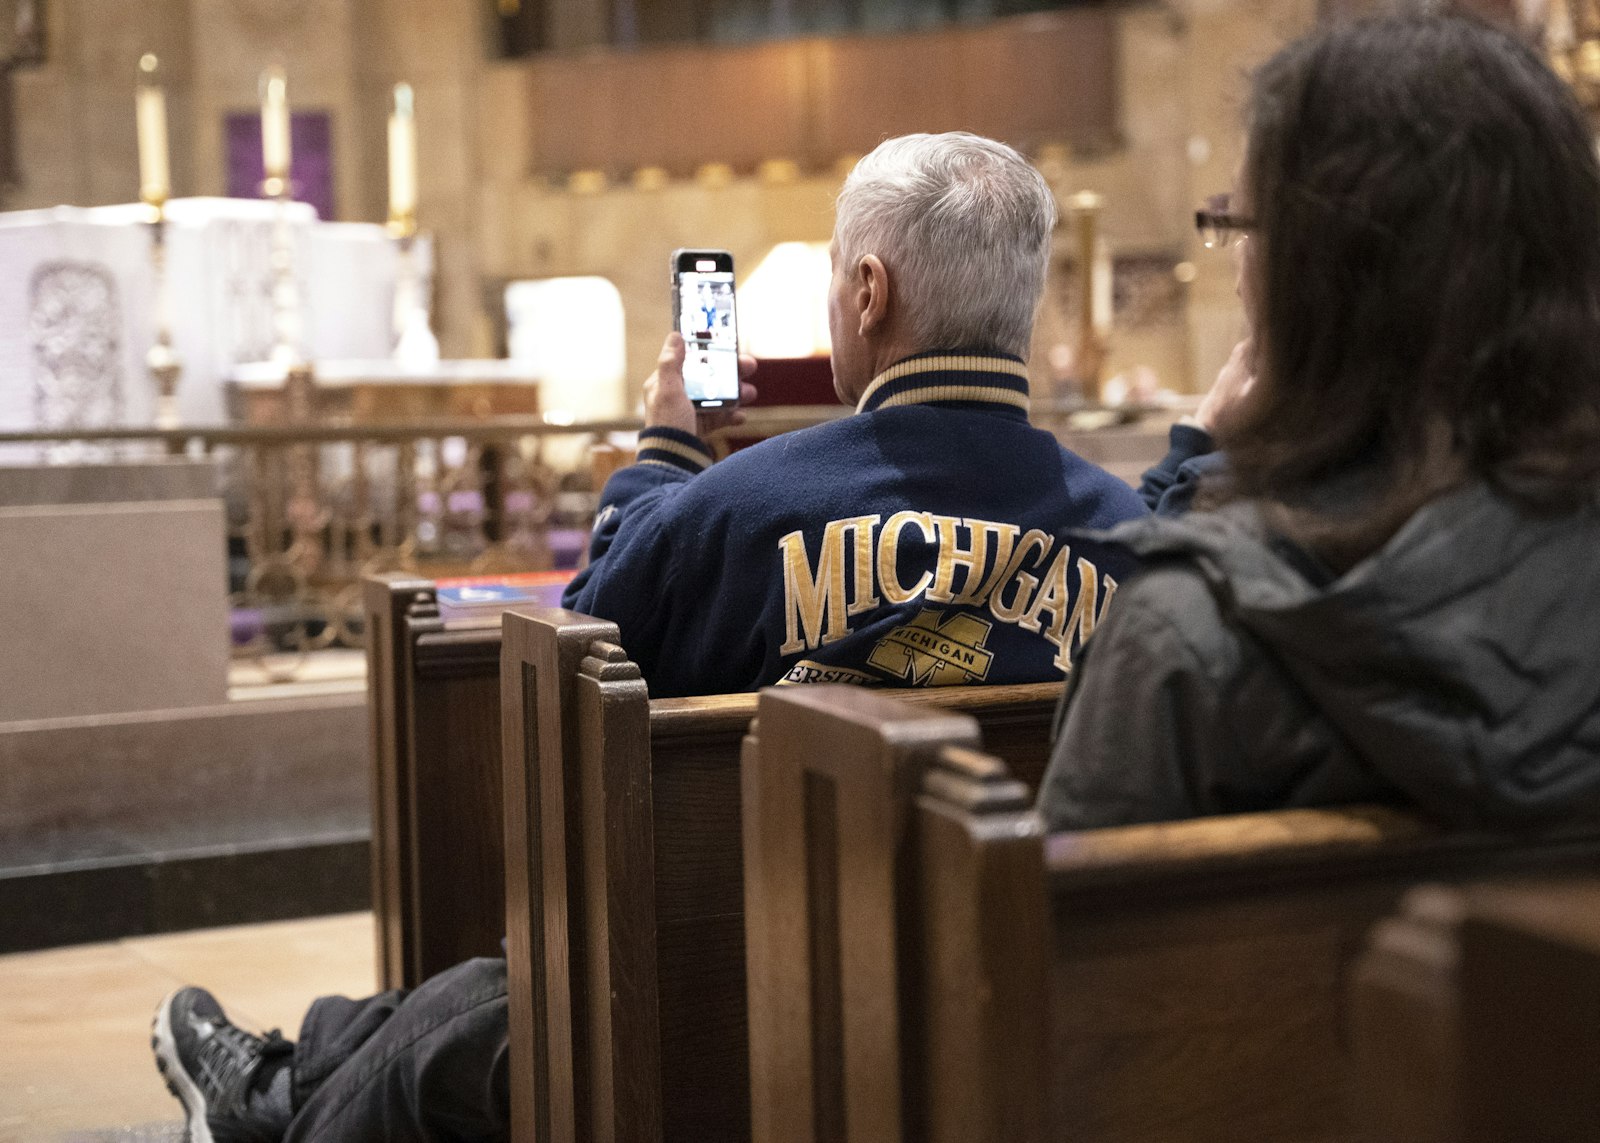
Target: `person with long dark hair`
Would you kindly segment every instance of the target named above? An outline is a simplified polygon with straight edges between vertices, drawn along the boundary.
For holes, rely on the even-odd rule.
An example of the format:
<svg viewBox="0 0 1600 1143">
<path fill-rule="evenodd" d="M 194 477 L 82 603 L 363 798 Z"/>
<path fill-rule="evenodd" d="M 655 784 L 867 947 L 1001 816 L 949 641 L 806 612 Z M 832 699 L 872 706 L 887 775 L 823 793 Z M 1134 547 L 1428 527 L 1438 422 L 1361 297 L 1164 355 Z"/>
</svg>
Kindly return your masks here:
<svg viewBox="0 0 1600 1143">
<path fill-rule="evenodd" d="M 1253 332 L 1219 381 L 1231 398 L 1216 427 L 1228 464 L 1204 483 L 1195 514 L 1122 526 L 1116 534 L 1147 566 L 1125 584 L 1075 666 L 1040 806 L 1053 828 L 1076 828 L 1283 807 L 1384 799 L 1408 802 L 1451 823 L 1514 826 L 1600 813 L 1600 171 L 1589 127 L 1569 91 L 1518 36 L 1466 17 L 1408 15 L 1322 29 L 1282 50 L 1254 74 L 1244 163 L 1235 193 L 1199 221 L 1238 240 L 1239 289 Z"/>
</svg>

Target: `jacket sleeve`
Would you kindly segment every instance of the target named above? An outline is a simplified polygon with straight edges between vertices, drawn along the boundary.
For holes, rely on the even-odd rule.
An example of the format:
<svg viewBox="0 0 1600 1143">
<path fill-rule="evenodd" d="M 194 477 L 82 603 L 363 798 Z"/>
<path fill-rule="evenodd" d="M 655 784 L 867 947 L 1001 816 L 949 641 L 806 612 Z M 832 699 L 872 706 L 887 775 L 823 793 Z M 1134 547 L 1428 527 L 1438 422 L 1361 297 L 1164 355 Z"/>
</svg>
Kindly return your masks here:
<svg viewBox="0 0 1600 1143">
<path fill-rule="evenodd" d="M 714 458 L 706 444 L 697 437 L 672 428 L 654 427 L 640 431 L 636 463 L 619 470 L 608 480 L 602 492 L 589 547 L 589 566 L 569 587 L 563 598 L 563 606 L 574 607 L 569 601 L 580 583 L 586 580 L 609 550 L 626 520 L 654 507 L 657 493 L 687 484 L 690 479 L 709 468 Z"/>
<path fill-rule="evenodd" d="M 660 602 L 670 577 L 676 533 L 677 503 L 697 475 L 709 467 L 713 458 L 704 444 L 692 435 L 671 429 L 651 428 L 640 432 L 638 462 L 613 474 L 603 491 L 591 538 L 589 565 L 567 586 L 562 599 L 563 607 L 616 622 L 631 649 L 656 645 L 653 633 L 661 614 Z"/>
<path fill-rule="evenodd" d="M 1165 610 L 1163 575 L 1138 577 L 1125 588 L 1074 665 L 1061 726 L 1040 791 L 1039 809 L 1051 831 L 1083 829 L 1184 818 L 1215 811 L 1214 792 L 1217 779 L 1209 770 L 1220 760 L 1227 764 L 1238 756 L 1224 710 L 1225 688 L 1214 671 Z"/>
<path fill-rule="evenodd" d="M 1210 433 L 1197 425 L 1181 423 L 1172 424 L 1169 433 L 1169 450 L 1162 460 L 1144 473 L 1138 491 L 1140 496 L 1156 515 L 1165 516 L 1181 515 L 1188 510 L 1197 490 L 1201 476 L 1221 466 L 1221 456 Z"/>
</svg>

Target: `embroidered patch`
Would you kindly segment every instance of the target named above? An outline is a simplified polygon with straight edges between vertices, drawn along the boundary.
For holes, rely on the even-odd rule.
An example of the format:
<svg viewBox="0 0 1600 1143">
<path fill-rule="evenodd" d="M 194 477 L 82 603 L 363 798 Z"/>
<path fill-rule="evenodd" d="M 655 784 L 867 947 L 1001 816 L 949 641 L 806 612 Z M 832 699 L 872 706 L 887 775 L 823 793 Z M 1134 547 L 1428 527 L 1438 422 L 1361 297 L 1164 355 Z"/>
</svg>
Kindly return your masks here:
<svg viewBox="0 0 1600 1143">
<path fill-rule="evenodd" d="M 994 624 L 963 613 L 952 614 L 941 622 L 941 611 L 924 608 L 910 623 L 894 628 L 876 646 L 868 658 L 869 665 L 916 686 L 954 685 L 982 681 L 989 673 L 994 656 L 984 646 Z"/>
</svg>

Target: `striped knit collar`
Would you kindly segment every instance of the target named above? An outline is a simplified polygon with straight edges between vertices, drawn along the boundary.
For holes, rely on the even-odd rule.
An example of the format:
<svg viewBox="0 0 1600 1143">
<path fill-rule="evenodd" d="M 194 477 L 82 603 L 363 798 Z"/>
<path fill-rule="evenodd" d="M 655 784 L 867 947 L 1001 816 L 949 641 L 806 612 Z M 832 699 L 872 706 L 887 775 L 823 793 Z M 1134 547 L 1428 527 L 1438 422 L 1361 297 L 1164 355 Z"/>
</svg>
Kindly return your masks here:
<svg viewBox="0 0 1600 1143">
<path fill-rule="evenodd" d="M 956 404 L 983 407 L 985 411 L 1027 418 L 1029 407 L 1029 394 L 1026 369 L 1021 360 L 1007 355 L 953 351 L 936 351 L 907 358 L 877 375 L 858 401 L 857 412 L 914 404 Z"/>
</svg>

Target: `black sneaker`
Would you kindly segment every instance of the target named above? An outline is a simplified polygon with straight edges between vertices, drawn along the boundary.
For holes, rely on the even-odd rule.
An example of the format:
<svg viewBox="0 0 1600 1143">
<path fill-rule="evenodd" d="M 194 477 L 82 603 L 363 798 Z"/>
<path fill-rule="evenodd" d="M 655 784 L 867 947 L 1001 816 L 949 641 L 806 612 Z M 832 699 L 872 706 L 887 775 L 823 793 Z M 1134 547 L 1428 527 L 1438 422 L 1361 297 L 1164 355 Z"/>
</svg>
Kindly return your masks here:
<svg viewBox="0 0 1600 1143">
<path fill-rule="evenodd" d="M 267 1094 L 270 1078 L 288 1064 L 294 1046 L 275 1030 L 263 1038 L 232 1025 L 213 996 L 203 989 L 188 986 L 173 993 L 158 1007 L 153 1024 L 152 1043 L 158 1067 L 170 1092 L 184 1105 L 191 1143 L 231 1143 L 248 1140 L 280 1139 L 287 1124 L 287 1108 L 275 1109 Z"/>
</svg>

